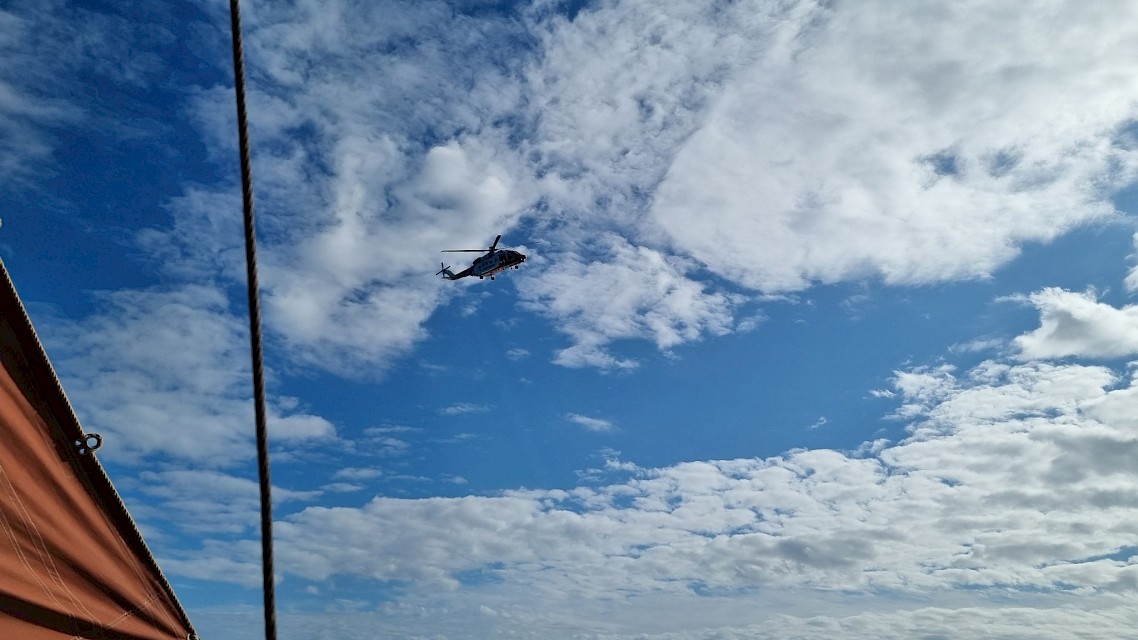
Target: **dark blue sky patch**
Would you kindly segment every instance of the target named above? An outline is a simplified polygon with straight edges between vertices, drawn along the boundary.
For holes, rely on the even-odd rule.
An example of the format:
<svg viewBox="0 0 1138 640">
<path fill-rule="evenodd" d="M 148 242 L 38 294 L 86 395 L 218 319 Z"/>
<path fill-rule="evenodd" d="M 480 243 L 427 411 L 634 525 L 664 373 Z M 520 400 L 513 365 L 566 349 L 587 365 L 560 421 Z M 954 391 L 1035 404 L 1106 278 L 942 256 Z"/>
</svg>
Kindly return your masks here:
<svg viewBox="0 0 1138 640">
<path fill-rule="evenodd" d="M 935 174 L 940 177 L 949 176 L 956 176 L 960 171 L 958 156 L 952 149 L 945 149 L 924 157 L 922 161 L 929 165 Z"/>
<path fill-rule="evenodd" d="M 989 156 L 986 161 L 986 169 L 989 175 L 997 178 L 1002 177 L 1012 170 L 1019 164 L 1021 157 L 1014 149 L 1002 149 Z"/>
<path fill-rule="evenodd" d="M 1138 556 L 1138 546 L 1132 545 L 1126 545 L 1113 552 L 1104 554 L 1095 555 L 1080 559 L 1071 561 L 1072 564 L 1077 564 L 1095 562 L 1103 560 L 1109 560 L 1115 562 L 1127 563 L 1131 558 Z"/>
<path fill-rule="evenodd" d="M 457 572 L 453 577 L 465 587 L 476 587 L 491 584 L 500 584 L 504 582 L 500 572 L 506 565 L 502 563 L 496 562 L 480 568 Z"/>
</svg>

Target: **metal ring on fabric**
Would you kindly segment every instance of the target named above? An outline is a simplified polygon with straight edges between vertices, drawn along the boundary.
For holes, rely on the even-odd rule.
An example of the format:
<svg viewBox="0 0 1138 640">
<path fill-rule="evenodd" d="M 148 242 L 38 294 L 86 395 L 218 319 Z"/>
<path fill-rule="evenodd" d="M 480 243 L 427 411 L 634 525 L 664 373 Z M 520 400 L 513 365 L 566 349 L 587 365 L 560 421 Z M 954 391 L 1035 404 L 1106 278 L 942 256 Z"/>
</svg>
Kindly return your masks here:
<svg viewBox="0 0 1138 640">
<path fill-rule="evenodd" d="M 96 433 L 84 433 L 81 439 L 75 441 L 75 445 L 80 455 L 86 455 L 99 449 L 102 445 L 103 440 L 100 434 Z"/>
</svg>

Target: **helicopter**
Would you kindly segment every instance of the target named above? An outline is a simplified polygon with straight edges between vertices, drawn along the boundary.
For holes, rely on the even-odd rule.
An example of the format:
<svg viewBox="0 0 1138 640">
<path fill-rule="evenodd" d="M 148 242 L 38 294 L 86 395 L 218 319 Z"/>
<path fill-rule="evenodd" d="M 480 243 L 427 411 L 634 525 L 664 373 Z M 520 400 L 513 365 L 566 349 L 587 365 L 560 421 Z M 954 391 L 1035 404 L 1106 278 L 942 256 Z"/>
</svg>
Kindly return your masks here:
<svg viewBox="0 0 1138 640">
<path fill-rule="evenodd" d="M 440 275 L 449 280 L 455 280 L 469 276 L 476 276 L 480 279 L 488 276 L 492 281 L 498 272 L 511 268 L 518 269 L 521 263 L 525 262 L 526 256 L 520 252 L 508 249 L 498 249 L 497 246 L 502 236 L 499 233 L 488 249 L 443 250 L 443 252 L 485 252 L 485 255 L 476 258 L 470 267 L 456 274 L 444 263 L 440 263 L 442 267 L 435 275 Z"/>
</svg>

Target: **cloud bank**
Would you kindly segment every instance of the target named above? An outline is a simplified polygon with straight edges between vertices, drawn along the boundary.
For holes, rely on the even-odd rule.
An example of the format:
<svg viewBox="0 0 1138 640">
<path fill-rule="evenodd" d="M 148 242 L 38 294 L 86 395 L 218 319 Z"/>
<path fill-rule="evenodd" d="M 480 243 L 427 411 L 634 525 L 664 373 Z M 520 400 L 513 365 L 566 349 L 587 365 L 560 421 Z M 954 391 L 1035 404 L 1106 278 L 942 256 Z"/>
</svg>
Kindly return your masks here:
<svg viewBox="0 0 1138 640">
<path fill-rule="evenodd" d="M 845 638 L 869 638 L 891 626 L 895 638 L 918 630 L 947 629 L 969 615 L 992 622 L 985 630 L 1013 629 L 1030 619 L 1041 637 L 1061 637 L 1073 624 L 1091 624 L 1106 637 L 1121 637 L 1122 604 L 1136 598 L 1138 571 L 1132 525 L 1138 514 L 1131 461 L 1138 452 L 1137 387 L 1108 368 L 1090 365 L 986 362 L 959 376 L 947 368 L 899 372 L 894 385 L 900 415 L 908 416 L 908 436 L 898 443 L 869 443 L 859 451 L 797 450 L 773 458 L 699 461 L 651 469 L 621 464 L 627 476 L 567 490 L 514 490 L 495 495 L 411 500 L 377 497 L 360 507 L 308 507 L 278 522 L 279 566 L 285 577 L 328 585 L 341 575 L 402 584 L 404 594 L 387 608 L 397 624 L 410 624 L 415 607 L 450 612 L 439 625 L 486 624 L 484 607 L 501 613 L 490 627 L 500 632 L 557 628 L 555 621 L 575 615 L 575 628 L 597 636 L 678 638 L 761 637 L 775 627 L 808 639 L 841 630 Z M 198 573 L 215 580 L 241 580 L 230 568 L 239 559 L 224 554 L 223 571 Z M 581 612 L 604 613 L 604 624 L 580 617 Z M 669 607 L 708 615 L 666 616 Z M 216 557 L 185 563 L 202 570 Z"/>
</svg>

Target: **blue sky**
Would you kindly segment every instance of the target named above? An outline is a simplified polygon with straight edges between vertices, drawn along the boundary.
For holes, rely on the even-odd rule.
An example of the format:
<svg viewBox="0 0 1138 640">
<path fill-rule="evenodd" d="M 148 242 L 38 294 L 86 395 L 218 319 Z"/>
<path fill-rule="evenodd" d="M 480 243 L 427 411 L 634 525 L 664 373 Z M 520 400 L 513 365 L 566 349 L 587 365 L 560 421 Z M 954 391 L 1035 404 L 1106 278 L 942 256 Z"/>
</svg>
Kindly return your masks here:
<svg viewBox="0 0 1138 640">
<path fill-rule="evenodd" d="M 282 638 L 454 637 L 859 638 L 959 637 L 964 623 L 979 637 L 1126 636 L 1134 626 L 1136 505 L 1133 500 L 1138 398 L 1131 376 L 1138 348 L 1135 255 L 1138 17 L 1130 3 L 1039 2 L 1026 6 L 976 0 L 942 7 L 886 2 L 366 2 L 300 0 L 244 6 L 269 389 Z M 259 638 L 259 546 L 227 2 L 176 2 L 143 9 L 112 2 L 10 2 L 0 14 L 0 250 L 85 428 L 104 434 L 100 455 L 203 637 Z M 495 281 L 437 279 L 439 258 L 460 269 L 472 255 L 438 251 L 487 245 L 497 234 L 529 260 Z"/>
</svg>

